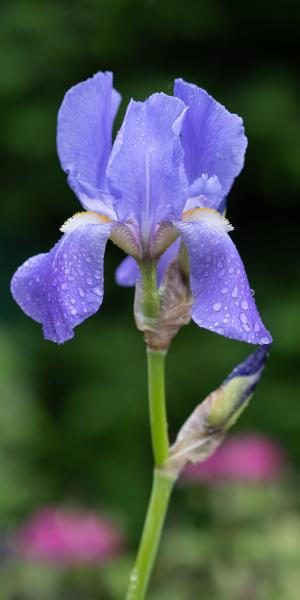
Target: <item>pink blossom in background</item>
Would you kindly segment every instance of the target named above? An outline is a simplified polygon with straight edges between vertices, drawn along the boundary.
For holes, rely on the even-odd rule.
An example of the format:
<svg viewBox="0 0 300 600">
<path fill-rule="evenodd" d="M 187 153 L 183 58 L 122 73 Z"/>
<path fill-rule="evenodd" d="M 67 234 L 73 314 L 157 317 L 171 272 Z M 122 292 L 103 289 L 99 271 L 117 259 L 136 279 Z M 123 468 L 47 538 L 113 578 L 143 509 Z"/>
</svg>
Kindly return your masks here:
<svg viewBox="0 0 300 600">
<path fill-rule="evenodd" d="M 184 471 L 183 476 L 185 480 L 209 482 L 235 481 L 258 482 L 273 481 L 281 477 L 287 468 L 288 464 L 287 458 L 283 450 L 278 444 L 268 437 L 256 433 L 236 436 L 227 439 L 209 459 L 202 463 L 187 465 Z"/>
<path fill-rule="evenodd" d="M 50 560 L 66 562 L 83 562 L 104 561 L 114 557 L 122 548 L 122 537 L 118 529 L 103 517 L 91 512 L 65 510 L 49 507 L 38 510 L 16 533 L 13 544 L 17 554 L 23 558 L 33 560 Z"/>
</svg>

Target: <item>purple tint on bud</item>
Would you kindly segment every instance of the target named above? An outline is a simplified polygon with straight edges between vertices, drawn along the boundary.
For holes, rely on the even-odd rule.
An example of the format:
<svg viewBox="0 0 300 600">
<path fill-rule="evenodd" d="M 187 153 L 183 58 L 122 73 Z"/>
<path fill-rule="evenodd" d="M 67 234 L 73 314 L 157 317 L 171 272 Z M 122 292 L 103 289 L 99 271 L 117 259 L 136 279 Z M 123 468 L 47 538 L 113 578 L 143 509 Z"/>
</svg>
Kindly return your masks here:
<svg viewBox="0 0 300 600">
<path fill-rule="evenodd" d="M 236 367 L 232 371 L 225 380 L 224 383 L 225 384 L 235 377 L 245 377 L 253 375 L 257 373 L 264 367 L 267 357 L 268 357 L 269 345 L 265 345 L 267 346 L 263 346 L 254 352 Z"/>
</svg>

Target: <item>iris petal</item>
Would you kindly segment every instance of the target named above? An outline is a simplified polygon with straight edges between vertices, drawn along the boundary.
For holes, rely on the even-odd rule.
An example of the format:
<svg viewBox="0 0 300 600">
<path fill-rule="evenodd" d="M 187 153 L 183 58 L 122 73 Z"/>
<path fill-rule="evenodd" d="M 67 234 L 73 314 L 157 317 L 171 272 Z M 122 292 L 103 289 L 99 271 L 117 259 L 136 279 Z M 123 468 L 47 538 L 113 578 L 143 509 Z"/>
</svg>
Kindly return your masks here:
<svg viewBox="0 0 300 600">
<path fill-rule="evenodd" d="M 69 176 L 68 180 L 71 187 L 82 202 L 83 206 L 92 210 L 98 209 L 96 201 L 106 186 L 105 175 L 112 144 L 112 131 L 113 121 L 120 102 L 120 95 L 112 88 L 112 76 L 110 72 L 103 73 L 99 72 L 93 77 L 72 87 L 65 96 L 58 114 L 57 141 L 57 148 L 62 168 Z M 90 196 L 92 203 L 87 202 Z"/>
<path fill-rule="evenodd" d="M 102 302 L 103 296 L 103 258 L 107 240 L 109 236 L 112 224 L 89 224 L 80 226 L 71 232 L 65 234 L 49 253 L 37 255 L 26 261 L 16 272 L 12 279 L 11 290 L 15 300 L 27 315 L 42 324 L 45 338 L 61 344 L 74 336 L 73 329 L 79 324 L 98 310 Z"/>
<path fill-rule="evenodd" d="M 247 145 L 247 138 L 245 137 L 242 119 L 238 116 L 229 112 L 226 108 L 215 100 L 204 90 L 192 84 L 187 83 L 181 79 L 177 79 L 175 83 L 174 94 L 183 101 L 189 107 L 182 128 L 181 137 L 185 155 L 185 167 L 190 185 L 197 178 L 204 174 L 211 176 L 217 176 L 222 186 L 223 196 L 227 195 L 233 183 L 234 179 L 240 172 L 244 163 L 244 156 Z"/>
<path fill-rule="evenodd" d="M 242 261 L 234 244 L 228 234 L 228 222 L 217 213 L 211 210 L 198 211 L 196 222 L 182 222 L 176 224 L 188 252 L 190 264 L 190 284 L 194 300 L 191 312 L 192 319 L 200 326 L 230 338 L 250 343 L 263 345 L 271 343 L 272 339 L 262 322 L 255 304 Z"/>
<path fill-rule="evenodd" d="M 143 103 L 131 101 L 128 108 L 123 124 L 114 144 L 107 172 L 109 185 L 111 192 L 116 198 L 114 206 L 120 222 L 132 218 L 137 221 L 144 238 L 150 237 L 151 232 L 158 221 L 170 218 L 179 218 L 186 199 L 185 193 L 187 184 L 183 164 L 183 152 L 179 136 L 181 125 L 186 109 L 185 105 L 178 99 L 162 94 L 155 94 Z"/>
</svg>

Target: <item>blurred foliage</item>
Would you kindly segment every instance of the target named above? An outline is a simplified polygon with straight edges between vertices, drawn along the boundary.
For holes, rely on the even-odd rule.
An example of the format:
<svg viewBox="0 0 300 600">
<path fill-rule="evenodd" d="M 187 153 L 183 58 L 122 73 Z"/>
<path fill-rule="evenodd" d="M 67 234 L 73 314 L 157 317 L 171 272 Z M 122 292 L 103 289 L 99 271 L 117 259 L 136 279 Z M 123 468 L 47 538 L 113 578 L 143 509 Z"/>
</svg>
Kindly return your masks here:
<svg viewBox="0 0 300 600">
<path fill-rule="evenodd" d="M 150 487 L 151 457 L 147 410 L 144 350 L 140 334 L 135 331 L 132 316 L 132 290 L 118 289 L 114 282 L 114 270 L 122 257 L 117 248 L 110 246 L 106 259 L 106 294 L 102 311 L 79 328 L 73 341 L 61 347 L 43 341 L 39 326 L 27 319 L 13 302 L 8 291 L 12 271 L 28 256 L 48 249 L 56 241 L 60 224 L 79 207 L 59 166 L 55 148 L 56 114 L 64 93 L 72 85 L 101 69 L 114 70 L 116 86 L 125 98 L 117 122 L 118 127 L 130 96 L 140 99 L 159 89 L 171 94 L 173 77 L 181 76 L 204 87 L 232 110 L 243 116 L 249 141 L 245 168 L 230 196 L 229 217 L 237 229 L 234 235 L 247 269 L 263 318 L 272 331 L 275 340 L 269 364 L 251 406 L 238 424 L 239 430 L 255 429 L 275 436 L 286 446 L 297 469 L 300 463 L 299 349 L 300 341 L 298 229 L 300 178 L 299 86 L 297 57 L 299 6 L 291 0 L 274 4 L 253 2 L 248 10 L 235 0 L 187 0 L 183 3 L 130 0 L 3 0 L 0 7 L 1 29 L 0 76 L 1 112 L 2 211 L 0 244 L 1 290 L 0 353 L 0 528 L 8 531 L 40 504 L 70 501 L 111 511 L 127 533 L 130 550 L 136 546 Z M 171 529 L 163 553 L 158 598 L 195 598 L 204 579 L 209 586 L 208 598 L 227 597 L 227 586 L 236 584 L 236 592 L 228 592 L 228 597 L 247 598 L 246 586 L 264 580 L 265 593 L 250 598 L 293 599 L 293 589 L 300 587 L 293 561 L 299 560 L 296 544 L 296 509 L 286 515 L 263 536 L 260 531 L 269 513 L 268 502 L 256 512 L 251 531 L 243 524 L 228 535 L 210 528 L 208 519 L 204 534 L 188 522 Z M 172 438 L 193 407 L 212 390 L 251 349 L 191 325 L 180 332 L 170 351 L 167 367 L 170 430 Z M 55 586 L 50 573 L 26 568 L 23 582 L 38 579 L 36 586 Z M 175 494 L 172 514 L 184 520 L 189 512 L 183 493 Z M 291 551 L 270 555 L 270 546 L 277 548 L 281 533 Z M 213 564 L 207 564 L 207 547 L 218 554 Z M 167 563 L 179 546 L 174 558 L 182 560 L 181 567 Z M 254 551 L 261 545 L 264 558 L 257 562 Z M 276 570 L 276 579 L 268 577 L 270 565 Z M 57 591 L 48 591 L 52 600 Z M 186 558 L 194 558 L 189 568 Z M 112 599 L 119 592 L 111 590 Z"/>
</svg>

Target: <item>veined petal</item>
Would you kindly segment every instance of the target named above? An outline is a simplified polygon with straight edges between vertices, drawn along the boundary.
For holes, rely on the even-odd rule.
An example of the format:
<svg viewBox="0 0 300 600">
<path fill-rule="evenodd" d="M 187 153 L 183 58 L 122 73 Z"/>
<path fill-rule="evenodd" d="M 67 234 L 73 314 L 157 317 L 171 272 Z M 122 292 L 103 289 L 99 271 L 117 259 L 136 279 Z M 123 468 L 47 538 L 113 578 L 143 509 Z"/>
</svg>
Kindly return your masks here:
<svg viewBox="0 0 300 600">
<path fill-rule="evenodd" d="M 120 102 L 120 95 L 112 88 L 112 74 L 108 72 L 99 72 L 93 77 L 72 87 L 65 96 L 58 114 L 57 141 L 57 148 L 62 168 L 69 176 L 69 184 L 82 202 L 85 207 L 96 209 L 95 203 L 89 206 L 86 200 L 87 186 L 89 186 L 92 200 L 99 194 L 99 190 L 105 190 L 106 186 L 105 175 L 112 144 L 112 127 L 114 118 Z"/>
<path fill-rule="evenodd" d="M 175 83 L 174 94 L 182 100 L 189 108 L 182 127 L 181 137 L 185 155 L 185 167 L 190 184 L 204 173 L 210 177 L 216 174 L 222 186 L 223 196 L 227 195 L 233 183 L 234 179 L 240 172 L 244 163 L 244 156 L 247 145 L 247 138 L 245 137 L 242 119 L 235 114 L 229 112 L 225 107 L 215 100 L 204 90 L 192 84 L 187 83 L 181 79 L 177 79 Z"/>
<path fill-rule="evenodd" d="M 193 216 L 191 211 L 184 215 L 184 221 L 176 224 L 188 252 L 190 264 L 190 284 L 194 300 L 191 313 L 193 320 L 200 326 L 230 338 L 236 339 L 250 343 L 263 345 L 270 344 L 272 340 L 271 336 L 262 323 L 254 301 L 242 261 L 234 244 L 228 234 L 229 226 L 228 221 L 218 213 L 212 210 L 196 209 Z"/>
<path fill-rule="evenodd" d="M 135 285 L 137 280 L 141 278 L 140 270 L 135 259 L 128 255 L 120 264 L 116 270 L 115 278 L 118 285 L 126 287 L 131 287 Z M 164 274 L 167 267 L 173 258 L 178 254 L 180 245 L 180 239 L 178 238 L 162 255 L 159 260 L 157 267 L 157 281 L 159 286 L 161 282 Z"/>
<path fill-rule="evenodd" d="M 14 298 L 26 314 L 42 325 L 45 338 L 61 344 L 74 336 L 73 329 L 79 324 L 98 310 L 102 302 L 103 296 L 103 258 L 107 240 L 109 236 L 112 223 L 105 224 L 82 224 L 69 229 L 49 253 L 40 254 L 29 259 L 18 269 L 12 279 L 11 290 Z"/>
<path fill-rule="evenodd" d="M 186 181 L 183 163 L 183 152 L 179 136 L 182 120 L 186 110 L 185 105 L 178 99 L 162 94 L 155 94 L 143 103 L 132 101 L 130 103 L 120 131 L 114 144 L 108 168 L 108 183 L 112 193 L 116 197 L 115 208 L 120 221 L 125 221 L 129 218 L 134 218 L 138 223 L 144 239 L 149 239 L 153 227 L 158 221 L 181 215 L 185 200 Z"/>
</svg>

